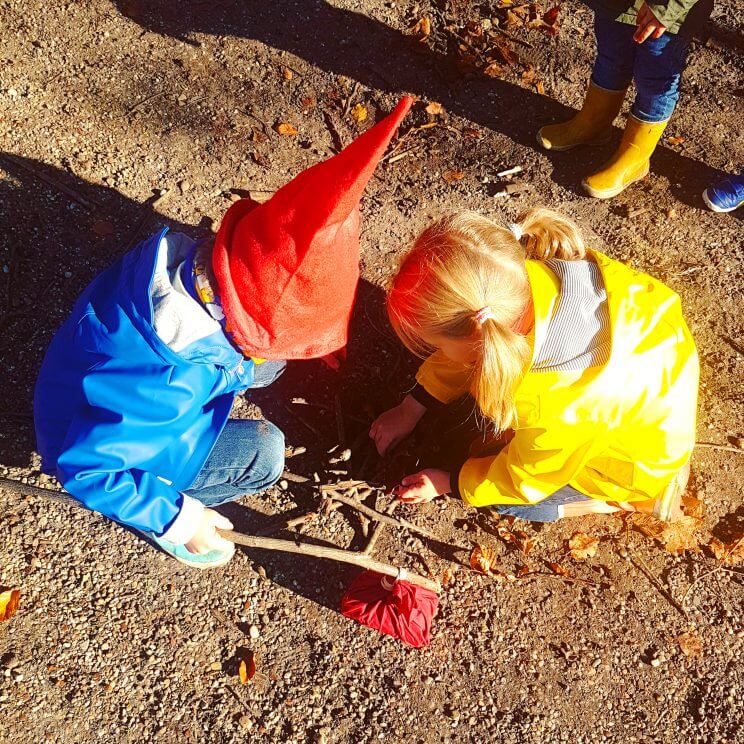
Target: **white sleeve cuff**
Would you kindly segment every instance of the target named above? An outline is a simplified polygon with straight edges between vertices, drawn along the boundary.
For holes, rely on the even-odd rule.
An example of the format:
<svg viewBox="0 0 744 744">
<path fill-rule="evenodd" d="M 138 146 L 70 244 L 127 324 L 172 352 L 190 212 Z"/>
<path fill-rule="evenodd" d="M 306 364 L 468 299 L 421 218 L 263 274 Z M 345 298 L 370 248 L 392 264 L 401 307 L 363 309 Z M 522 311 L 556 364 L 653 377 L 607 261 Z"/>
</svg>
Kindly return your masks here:
<svg viewBox="0 0 744 744">
<path fill-rule="evenodd" d="M 195 534 L 201 522 L 203 512 L 205 507 L 201 502 L 183 493 L 183 503 L 180 511 L 171 525 L 161 537 L 165 540 L 177 545 L 182 545 L 189 541 Z"/>
</svg>

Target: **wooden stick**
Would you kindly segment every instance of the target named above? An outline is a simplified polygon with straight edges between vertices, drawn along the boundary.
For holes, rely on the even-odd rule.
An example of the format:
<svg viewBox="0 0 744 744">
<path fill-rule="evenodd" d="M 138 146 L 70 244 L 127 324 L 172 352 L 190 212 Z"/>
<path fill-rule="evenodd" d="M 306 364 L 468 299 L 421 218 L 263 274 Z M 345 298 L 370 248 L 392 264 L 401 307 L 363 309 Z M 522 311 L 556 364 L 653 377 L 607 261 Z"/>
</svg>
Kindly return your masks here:
<svg viewBox="0 0 744 744">
<path fill-rule="evenodd" d="M 304 476 L 297 475 L 289 471 L 284 470 L 280 478 L 291 482 L 300 483 L 307 483 L 310 479 Z"/>
<path fill-rule="evenodd" d="M 381 535 L 385 528 L 386 524 L 385 522 L 377 522 L 373 528 L 367 544 L 364 548 L 362 552 L 367 555 L 371 555 Z M 387 516 L 392 516 L 400 502 L 394 499 L 385 509 L 384 512 Z"/>
<path fill-rule="evenodd" d="M 416 525 L 404 519 L 398 519 L 377 511 L 361 503 L 354 499 L 337 492 L 331 487 L 322 487 L 323 492 L 328 495 L 331 499 L 339 501 L 366 515 L 371 519 L 378 522 L 383 522 L 396 527 L 401 527 L 413 532 L 423 535 L 430 538 L 436 539 L 436 535 L 430 531 Z"/>
<path fill-rule="evenodd" d="M 223 537 L 246 547 L 284 552 L 334 560 L 353 565 L 393 577 L 398 576 L 398 567 L 376 561 L 363 554 L 336 548 L 330 548 L 259 536 L 246 535 L 239 532 L 217 529 Z M 0 487 L 22 495 L 38 496 L 52 500 L 80 505 L 65 492 L 33 486 L 0 476 Z M 441 588 L 439 583 L 414 573 L 409 572 L 406 580 L 413 584 L 438 592 Z"/>
<path fill-rule="evenodd" d="M 362 553 L 327 547 L 270 538 L 248 535 L 234 531 L 218 529 L 219 534 L 231 541 L 245 547 L 266 550 L 284 552 L 319 558 L 334 560 L 393 577 L 398 576 L 398 567 L 377 561 Z M 405 580 L 412 584 L 423 587 L 435 592 L 439 592 L 441 588 L 440 583 L 409 571 Z"/>
<path fill-rule="evenodd" d="M 87 209 L 93 211 L 93 205 L 102 206 L 100 202 L 94 198 L 85 196 L 53 178 L 27 164 L 20 159 L 10 154 L 6 153 L 1 157 L 14 165 L 22 169 L 67 195 Z"/>
<path fill-rule="evenodd" d="M 703 442 L 696 442 L 695 447 L 734 452 L 741 454 L 744 454 L 744 450 L 740 448 L 734 446 L 728 445 L 722 445 L 713 443 Z"/>
<path fill-rule="evenodd" d="M 74 504 L 78 503 L 70 495 L 65 492 L 60 490 L 44 488 L 23 483 L 14 479 L 0 477 L 0 489 L 6 489 L 20 495 L 27 496 L 40 497 L 63 503 Z"/>
<path fill-rule="evenodd" d="M 648 568 L 643 560 L 628 546 L 626 546 L 632 562 L 649 580 L 652 584 L 667 601 L 686 619 L 688 618 L 687 612 L 684 608 L 671 594 L 651 572 Z"/>
</svg>

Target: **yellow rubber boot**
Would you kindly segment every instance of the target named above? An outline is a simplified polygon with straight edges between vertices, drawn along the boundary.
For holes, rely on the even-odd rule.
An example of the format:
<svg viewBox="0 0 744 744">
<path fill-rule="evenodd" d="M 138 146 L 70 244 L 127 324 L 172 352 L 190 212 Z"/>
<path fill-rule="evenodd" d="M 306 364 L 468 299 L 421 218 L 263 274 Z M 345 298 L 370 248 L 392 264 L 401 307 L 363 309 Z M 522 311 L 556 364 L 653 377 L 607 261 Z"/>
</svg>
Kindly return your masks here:
<svg viewBox="0 0 744 744">
<path fill-rule="evenodd" d="M 627 89 L 618 91 L 606 90 L 590 82 L 582 109 L 571 119 L 564 123 L 548 125 L 540 129 L 537 135 L 538 142 L 543 148 L 558 151 L 569 150 L 579 145 L 599 145 L 607 143 L 611 136 L 611 125 L 621 108 Z"/>
<path fill-rule="evenodd" d="M 613 197 L 620 193 L 631 184 L 642 179 L 649 173 L 650 157 L 654 151 L 667 125 L 667 121 L 655 123 L 642 122 L 629 114 L 623 137 L 618 148 L 612 157 L 601 170 L 581 181 L 585 191 L 594 198 L 605 199 Z"/>
</svg>

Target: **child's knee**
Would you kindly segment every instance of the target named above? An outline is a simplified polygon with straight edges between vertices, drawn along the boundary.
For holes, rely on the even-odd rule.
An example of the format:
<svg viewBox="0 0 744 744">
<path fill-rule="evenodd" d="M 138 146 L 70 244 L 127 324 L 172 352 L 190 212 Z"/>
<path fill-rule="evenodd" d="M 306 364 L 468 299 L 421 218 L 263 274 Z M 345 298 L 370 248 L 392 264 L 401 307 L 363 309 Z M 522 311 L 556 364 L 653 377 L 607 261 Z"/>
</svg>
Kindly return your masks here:
<svg viewBox="0 0 744 744">
<path fill-rule="evenodd" d="M 260 440 L 258 449 L 259 453 L 258 474 L 262 481 L 262 488 L 268 488 L 279 480 L 284 469 L 285 459 L 285 440 L 283 432 L 276 426 L 270 422 L 264 420 L 259 423 L 258 429 Z"/>
</svg>

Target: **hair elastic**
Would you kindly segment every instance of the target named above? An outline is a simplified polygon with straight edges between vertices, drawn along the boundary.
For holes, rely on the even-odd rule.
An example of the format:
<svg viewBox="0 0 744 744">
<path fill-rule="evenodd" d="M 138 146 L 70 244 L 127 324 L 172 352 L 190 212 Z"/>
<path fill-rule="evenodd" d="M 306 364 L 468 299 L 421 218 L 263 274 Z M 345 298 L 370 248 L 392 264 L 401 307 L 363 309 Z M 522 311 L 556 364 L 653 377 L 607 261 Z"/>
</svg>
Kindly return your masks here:
<svg viewBox="0 0 744 744">
<path fill-rule="evenodd" d="M 475 313 L 474 317 L 478 324 L 482 326 L 487 320 L 496 318 L 490 306 L 486 306 L 481 309 Z"/>
<path fill-rule="evenodd" d="M 520 241 L 524 233 L 521 225 L 514 223 L 510 223 L 508 226 L 509 231 L 512 233 L 517 241 Z"/>
</svg>

